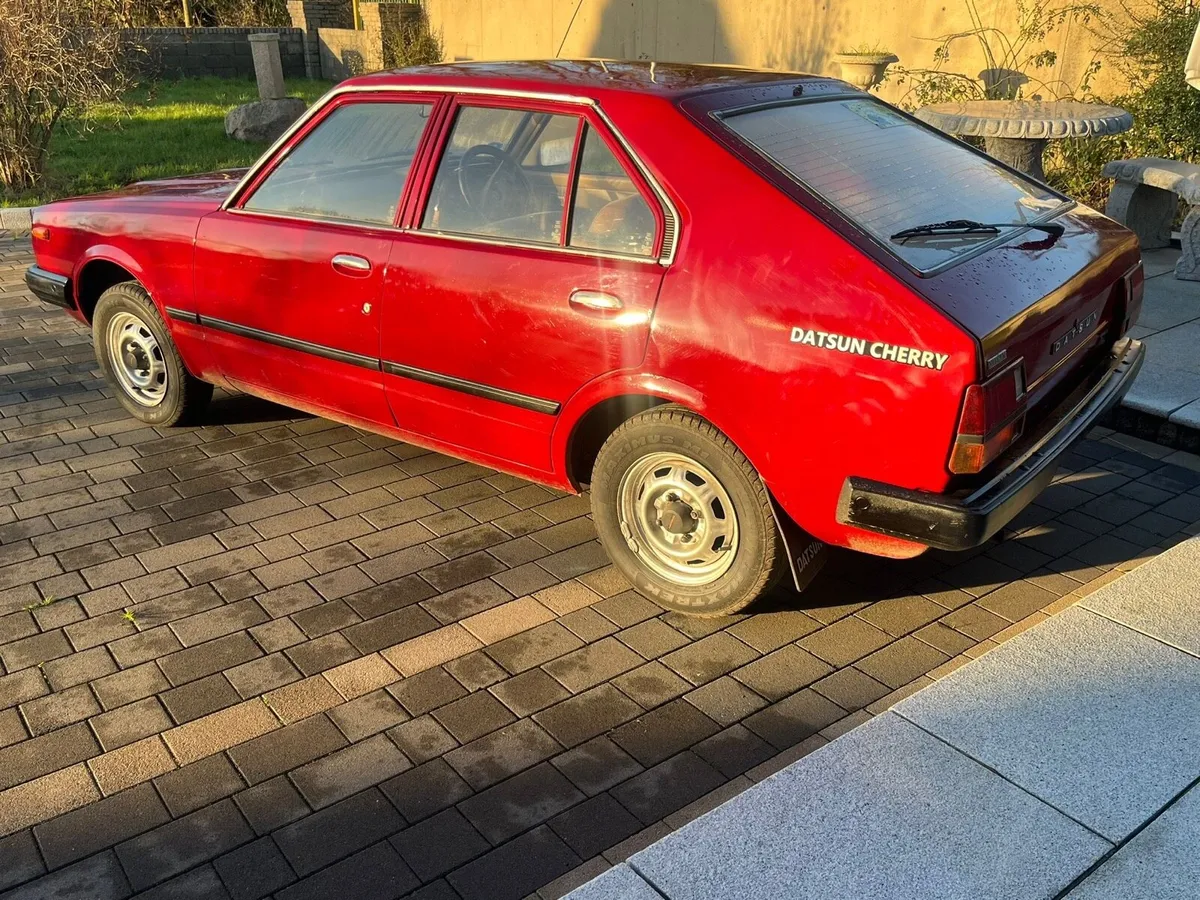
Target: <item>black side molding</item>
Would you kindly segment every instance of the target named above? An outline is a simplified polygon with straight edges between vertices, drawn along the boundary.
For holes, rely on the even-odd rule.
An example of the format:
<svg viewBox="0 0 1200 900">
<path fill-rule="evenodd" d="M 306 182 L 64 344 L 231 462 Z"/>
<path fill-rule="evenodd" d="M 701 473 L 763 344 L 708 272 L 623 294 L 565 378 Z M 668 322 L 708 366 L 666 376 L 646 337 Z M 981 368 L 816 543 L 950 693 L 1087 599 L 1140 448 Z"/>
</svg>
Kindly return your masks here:
<svg viewBox="0 0 1200 900">
<path fill-rule="evenodd" d="M 362 355 L 274 333 L 176 308 L 166 307 L 165 311 L 169 318 L 332 360 L 464 393 L 547 415 L 557 415 L 562 407 L 559 403 L 456 377 Z"/>
<path fill-rule="evenodd" d="M 197 315 L 197 319 L 202 326 L 248 338 L 270 344 L 363 368 L 379 370 L 380 362 L 378 358 L 369 357 L 317 344 L 206 316 L 202 317 Z"/>
<path fill-rule="evenodd" d="M 171 307 L 163 307 L 169 318 L 198 325 L 200 324 L 200 318 L 199 314 L 191 311 L 183 310 Z"/>
<path fill-rule="evenodd" d="M 453 390 L 548 415 L 557 415 L 560 409 L 560 403 L 534 397 L 455 377 L 391 362 L 383 361 L 383 369 L 385 373 Z"/>
<path fill-rule="evenodd" d="M 26 284 L 35 297 L 42 301 L 64 309 L 72 309 L 74 305 L 70 298 L 68 287 L 69 279 L 65 276 L 50 272 L 35 265 L 27 269 L 25 275 Z"/>
</svg>

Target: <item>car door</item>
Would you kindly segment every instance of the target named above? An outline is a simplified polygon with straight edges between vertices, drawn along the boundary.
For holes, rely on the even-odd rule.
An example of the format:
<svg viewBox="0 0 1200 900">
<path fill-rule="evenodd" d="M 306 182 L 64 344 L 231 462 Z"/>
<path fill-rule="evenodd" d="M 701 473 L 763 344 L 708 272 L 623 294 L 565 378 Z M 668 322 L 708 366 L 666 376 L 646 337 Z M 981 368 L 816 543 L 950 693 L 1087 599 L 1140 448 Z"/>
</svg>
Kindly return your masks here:
<svg viewBox="0 0 1200 900">
<path fill-rule="evenodd" d="M 380 298 L 405 187 L 437 98 L 427 96 L 350 93 L 334 102 L 298 134 L 233 206 L 203 218 L 197 233 L 195 263 L 196 312 L 222 372 L 231 383 L 249 391 L 347 419 L 394 424 L 383 393 L 379 362 Z"/>
<path fill-rule="evenodd" d="M 551 472 L 550 437 L 561 406 L 583 385 L 609 371 L 639 366 L 645 354 L 652 314 L 665 269 L 660 256 L 665 230 L 664 212 L 645 181 L 590 106 L 472 97 L 459 99 L 447 119 L 441 150 L 430 172 L 423 202 L 414 204 L 409 225 L 394 241 L 384 287 L 381 345 L 385 392 L 400 429 L 536 472 Z"/>
</svg>

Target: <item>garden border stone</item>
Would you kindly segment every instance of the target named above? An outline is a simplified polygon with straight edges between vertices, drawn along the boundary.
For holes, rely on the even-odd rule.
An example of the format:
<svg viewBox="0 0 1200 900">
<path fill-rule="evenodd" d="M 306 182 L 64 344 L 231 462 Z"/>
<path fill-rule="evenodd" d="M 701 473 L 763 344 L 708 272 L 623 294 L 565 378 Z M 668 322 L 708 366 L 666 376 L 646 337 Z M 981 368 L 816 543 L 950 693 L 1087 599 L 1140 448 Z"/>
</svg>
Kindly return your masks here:
<svg viewBox="0 0 1200 900">
<path fill-rule="evenodd" d="M 0 232 L 6 231 L 15 234 L 24 234 L 30 231 L 32 223 L 32 214 L 35 207 L 0 207 Z"/>
</svg>

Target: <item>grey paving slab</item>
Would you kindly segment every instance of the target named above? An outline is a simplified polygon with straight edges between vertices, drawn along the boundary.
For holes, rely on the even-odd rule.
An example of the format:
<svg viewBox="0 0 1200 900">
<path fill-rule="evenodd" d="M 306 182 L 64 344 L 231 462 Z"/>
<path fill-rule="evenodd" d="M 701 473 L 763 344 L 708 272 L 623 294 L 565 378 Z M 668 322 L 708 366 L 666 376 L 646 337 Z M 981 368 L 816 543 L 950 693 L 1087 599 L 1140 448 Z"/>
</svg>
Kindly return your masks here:
<svg viewBox="0 0 1200 900">
<path fill-rule="evenodd" d="M 1180 544 L 1084 599 L 1079 605 L 1194 655 L 1200 657 L 1200 538 L 1193 538 Z"/>
<path fill-rule="evenodd" d="M 1200 399 L 1175 411 L 1169 418 L 1170 422 L 1179 425 L 1184 425 L 1193 428 L 1200 429 Z"/>
<path fill-rule="evenodd" d="M 1148 336 L 1156 333 L 1157 330 L 1138 325 L 1132 325 L 1128 332 L 1128 336 L 1140 340 Z"/>
<path fill-rule="evenodd" d="M 563 900 L 663 900 L 663 896 L 651 886 L 626 864 L 622 864 L 607 871 L 568 894 Z"/>
<path fill-rule="evenodd" d="M 1157 333 L 1144 338 L 1148 349 L 1148 360 L 1155 359 L 1169 363 L 1173 368 L 1200 373 L 1200 353 L 1196 352 L 1200 344 L 1200 321 L 1192 321 Z"/>
<path fill-rule="evenodd" d="M 1200 807 L 1200 790 L 1192 789 L 1102 865 L 1079 886 L 1068 894 L 1069 900 L 1194 900 L 1200 893 Z"/>
<path fill-rule="evenodd" d="M 1200 318 L 1200 282 L 1185 282 L 1176 280 L 1170 275 L 1148 279 L 1146 283 L 1142 310 L 1136 324 L 1157 331 L 1167 329 Z"/>
<path fill-rule="evenodd" d="M 1174 368 L 1151 354 L 1122 402 L 1124 406 L 1158 416 L 1169 417 L 1172 412 L 1200 399 L 1200 372 Z"/>
<path fill-rule="evenodd" d="M 864 898 L 922 898 L 928 900 L 1053 897 L 1111 847 L 1106 841 L 899 717 L 887 713 L 813 753 L 628 860 L 630 865 L 670 900 L 743 900 L 748 896 L 860 900 Z"/>
<path fill-rule="evenodd" d="M 1180 249 L 1172 248 L 1165 248 L 1160 250 L 1150 251 L 1143 255 L 1143 261 L 1146 278 L 1150 279 L 1165 275 L 1173 280 L 1173 272 L 1181 253 Z"/>
<path fill-rule="evenodd" d="M 898 705 L 895 711 L 1111 840 L 1124 839 L 1200 774 L 1200 742 L 1195 739 L 1196 722 L 1200 722 L 1200 660 L 1078 606 L 1061 613 Z"/>
</svg>

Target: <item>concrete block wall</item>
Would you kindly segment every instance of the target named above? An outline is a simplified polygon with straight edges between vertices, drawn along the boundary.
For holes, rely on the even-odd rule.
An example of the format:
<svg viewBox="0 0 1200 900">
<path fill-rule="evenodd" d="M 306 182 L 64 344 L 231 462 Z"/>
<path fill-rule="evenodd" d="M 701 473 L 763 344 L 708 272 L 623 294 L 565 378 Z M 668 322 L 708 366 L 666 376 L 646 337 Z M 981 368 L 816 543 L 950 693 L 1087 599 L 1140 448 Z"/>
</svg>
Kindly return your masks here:
<svg viewBox="0 0 1200 900">
<path fill-rule="evenodd" d="M 319 33 L 321 29 L 353 30 L 351 6 L 348 0 L 288 0 L 287 7 L 293 26 L 303 32 L 304 62 L 306 75 L 311 78 L 322 78 L 322 62 L 321 43 Z"/>
<path fill-rule="evenodd" d="M 124 29 L 122 33 L 128 43 L 146 49 L 136 65 L 154 76 L 174 78 L 211 76 L 228 77 L 254 77 L 252 54 L 248 37 L 252 33 L 273 32 L 280 34 L 280 55 L 285 77 L 303 77 L 307 74 L 305 36 L 300 28 L 162 28 Z"/>
<path fill-rule="evenodd" d="M 339 82 L 354 75 L 380 70 L 383 66 L 382 47 L 375 35 L 363 30 L 335 28 L 318 28 L 321 77 Z"/>
</svg>

